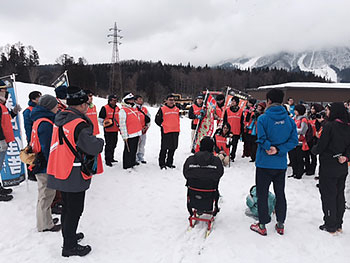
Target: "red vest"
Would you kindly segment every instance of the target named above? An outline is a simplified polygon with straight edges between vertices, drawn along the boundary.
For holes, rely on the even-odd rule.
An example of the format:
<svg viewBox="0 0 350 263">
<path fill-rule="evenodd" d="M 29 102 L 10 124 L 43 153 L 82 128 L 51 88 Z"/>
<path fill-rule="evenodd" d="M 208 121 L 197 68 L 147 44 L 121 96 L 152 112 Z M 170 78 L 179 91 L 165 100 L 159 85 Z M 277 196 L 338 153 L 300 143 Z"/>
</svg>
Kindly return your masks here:
<svg viewBox="0 0 350 263">
<path fill-rule="evenodd" d="M 51 143 L 50 152 L 47 169 L 47 173 L 54 176 L 56 179 L 65 180 L 70 176 L 73 167 L 75 156 L 64 141 L 60 145 L 59 138 L 59 130 L 58 126 L 54 125 Z M 63 125 L 63 128 L 65 135 L 75 150 L 76 150 L 76 143 L 74 137 L 74 133 L 75 129 L 79 123 L 84 122 L 84 120 L 80 118 L 77 118 Z M 98 156 L 98 162 L 97 173 L 101 173 L 103 170 L 100 154 Z M 82 177 L 86 180 L 92 178 L 81 172 Z"/>
<path fill-rule="evenodd" d="M 219 151 L 223 150 L 226 154 L 228 157 L 230 154 L 230 147 L 229 149 L 226 145 L 227 141 L 225 137 L 222 136 L 217 134 L 216 136 L 215 134 L 216 146 L 221 150 Z"/>
<path fill-rule="evenodd" d="M 128 107 L 123 106 L 122 109 L 125 111 L 126 115 L 126 125 L 128 134 L 133 134 L 141 131 L 142 129 L 141 123 L 139 118 L 139 114 L 143 114 L 138 112 L 138 110 L 134 108 Z"/>
<path fill-rule="evenodd" d="M 222 113 L 223 115 L 223 111 L 218 105 L 216 108 L 216 113 L 217 117 L 221 119 L 222 117 L 223 119 Z M 222 121 L 221 120 L 217 120 L 217 127 Z"/>
<path fill-rule="evenodd" d="M 166 133 L 176 132 L 180 132 L 180 125 L 179 110 L 180 109 L 175 106 L 172 108 L 170 108 L 166 106 L 162 106 L 161 108 L 163 116 L 163 121 L 162 123 L 163 131 L 166 135 Z"/>
<path fill-rule="evenodd" d="M 6 143 L 8 143 L 14 141 L 15 141 L 15 139 L 11 121 L 11 117 L 6 106 L 0 103 L 2 117 L 1 115 L 1 128 L 2 128 Z"/>
<path fill-rule="evenodd" d="M 249 127 L 252 122 L 252 118 L 254 113 L 252 112 L 250 113 L 250 117 L 249 121 L 246 121 L 247 116 L 249 113 L 249 109 L 245 109 L 243 112 L 243 116 L 244 120 L 243 118 L 244 126 L 244 131 L 247 132 L 247 127 Z M 251 131 L 248 131 L 248 133 L 250 132 L 251 134 Z"/>
<path fill-rule="evenodd" d="M 301 143 L 302 141 L 302 150 L 305 151 L 309 150 L 309 146 L 307 144 L 306 139 L 304 135 L 299 135 L 299 139 L 298 139 Z M 303 121 L 306 125 L 308 124 L 308 120 L 305 118 L 303 118 L 300 120 L 295 119 L 295 121 L 297 128 L 301 128 L 301 124 Z"/>
<path fill-rule="evenodd" d="M 41 151 L 41 146 L 38 135 L 38 128 L 41 123 L 41 122 L 45 121 L 51 123 L 52 126 L 53 124 L 54 123 L 50 120 L 46 118 L 40 118 L 35 121 L 34 121 L 32 129 L 31 137 L 30 142 L 30 146 L 31 146 L 34 153 L 40 153 Z"/>
<path fill-rule="evenodd" d="M 97 115 L 96 107 L 94 104 L 92 108 L 88 107 L 87 113 L 85 115 L 92 121 L 93 125 L 93 135 L 95 135 L 99 134 L 99 128 L 98 124 Z"/>
<path fill-rule="evenodd" d="M 192 105 L 194 115 L 200 115 L 200 112 L 202 108 L 202 106 L 198 106 L 195 104 Z M 197 125 L 199 121 L 200 120 L 196 118 L 196 119 L 193 120 L 193 124 L 196 125 Z"/>
<path fill-rule="evenodd" d="M 241 123 L 242 111 L 241 107 L 237 112 L 232 112 L 229 108 L 226 110 L 227 114 L 227 122 L 230 124 L 231 128 L 231 132 L 235 135 L 240 135 L 241 131 Z"/>
<path fill-rule="evenodd" d="M 105 131 L 108 132 L 118 132 L 119 130 L 119 110 L 120 110 L 118 106 L 116 106 L 113 110 L 108 104 L 104 106 L 106 110 L 106 115 L 105 120 L 107 119 L 111 119 L 113 120 L 113 124 L 111 127 L 105 128 Z"/>
</svg>

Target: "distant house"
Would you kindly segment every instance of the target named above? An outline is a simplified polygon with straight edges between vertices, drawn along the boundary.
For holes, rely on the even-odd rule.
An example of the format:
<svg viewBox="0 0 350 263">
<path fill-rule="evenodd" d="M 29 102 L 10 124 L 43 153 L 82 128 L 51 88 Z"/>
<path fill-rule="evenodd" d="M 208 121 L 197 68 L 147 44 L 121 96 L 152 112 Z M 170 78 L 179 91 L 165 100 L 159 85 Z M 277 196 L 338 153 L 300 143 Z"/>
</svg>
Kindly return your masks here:
<svg viewBox="0 0 350 263">
<path fill-rule="evenodd" d="M 296 105 L 301 100 L 307 103 L 316 102 L 320 103 L 325 104 L 329 102 L 340 102 L 345 101 L 350 99 L 350 83 L 329 83 L 307 82 L 292 82 L 288 83 L 274 85 L 262 86 L 256 89 L 249 89 L 245 91 L 255 98 L 259 100 L 266 100 L 266 92 L 271 89 L 278 88 L 284 91 L 285 95 L 284 102 L 286 102 L 289 97 L 293 98 Z"/>
</svg>

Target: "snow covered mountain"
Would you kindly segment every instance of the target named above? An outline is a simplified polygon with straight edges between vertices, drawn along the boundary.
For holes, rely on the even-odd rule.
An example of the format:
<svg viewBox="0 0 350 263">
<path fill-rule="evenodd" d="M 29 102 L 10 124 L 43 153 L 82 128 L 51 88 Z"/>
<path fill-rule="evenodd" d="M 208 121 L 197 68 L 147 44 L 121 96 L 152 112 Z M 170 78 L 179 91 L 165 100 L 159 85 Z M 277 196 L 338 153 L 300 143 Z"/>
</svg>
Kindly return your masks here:
<svg viewBox="0 0 350 263">
<path fill-rule="evenodd" d="M 346 47 L 337 47 L 334 48 L 294 53 L 288 52 L 281 52 L 270 55 L 267 55 L 259 57 L 242 57 L 235 59 L 230 59 L 216 64 L 219 66 L 227 68 L 238 68 L 242 69 L 266 67 L 272 68 L 285 69 L 290 71 L 297 70 L 312 72 L 316 75 L 321 76 L 336 82 L 341 81 L 338 75 L 341 70 L 348 68 L 350 68 L 350 48 Z"/>
</svg>

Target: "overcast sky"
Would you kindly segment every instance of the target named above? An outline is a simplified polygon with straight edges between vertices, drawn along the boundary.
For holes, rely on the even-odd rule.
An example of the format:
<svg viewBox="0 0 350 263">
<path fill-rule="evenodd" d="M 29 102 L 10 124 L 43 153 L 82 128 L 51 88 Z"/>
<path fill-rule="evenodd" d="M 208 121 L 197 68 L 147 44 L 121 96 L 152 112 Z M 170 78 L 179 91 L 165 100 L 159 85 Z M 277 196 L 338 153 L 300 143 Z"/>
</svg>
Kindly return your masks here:
<svg viewBox="0 0 350 263">
<path fill-rule="evenodd" d="M 11 0 L 0 0 L 1 5 L 0 26 L 1 31 L 0 46 L 22 42 L 25 46 L 31 45 L 38 51 L 41 64 L 53 63 L 60 55 L 66 53 L 76 58 L 85 57 L 89 63 L 102 63 L 111 61 L 112 53 L 112 45 L 108 43 L 108 29 L 113 26 L 115 21 L 122 30 L 123 40 L 119 48 L 120 60 L 130 59 L 160 61 L 167 63 L 190 63 L 196 65 L 214 64 L 220 61 L 241 56 L 263 55 L 283 50 L 293 51 L 332 46 L 350 46 L 350 29 L 349 0 L 178 0 Z"/>
</svg>

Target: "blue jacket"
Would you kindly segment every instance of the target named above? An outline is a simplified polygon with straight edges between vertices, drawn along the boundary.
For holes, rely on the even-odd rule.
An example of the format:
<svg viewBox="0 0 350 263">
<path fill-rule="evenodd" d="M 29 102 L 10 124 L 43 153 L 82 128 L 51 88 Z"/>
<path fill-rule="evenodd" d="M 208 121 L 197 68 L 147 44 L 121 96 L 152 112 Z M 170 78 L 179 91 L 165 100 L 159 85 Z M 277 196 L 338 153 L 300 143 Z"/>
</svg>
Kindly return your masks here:
<svg viewBox="0 0 350 263">
<path fill-rule="evenodd" d="M 51 141 L 52 133 L 53 129 L 53 125 L 48 122 L 44 121 L 39 125 L 38 129 L 38 133 L 39 141 L 41 146 L 41 150 L 47 162 L 49 156 Z M 41 106 L 37 106 L 35 107 L 34 107 L 31 113 L 31 117 L 33 122 L 39 119 L 44 117 L 50 119 L 53 123 L 55 119 L 55 114 L 52 112 Z M 46 166 L 45 169 L 40 170 L 39 173 L 46 173 Z"/>
<path fill-rule="evenodd" d="M 292 118 L 290 118 L 284 107 L 280 105 L 272 105 L 267 109 L 263 115 L 259 116 L 257 123 L 257 140 L 258 146 L 256 158 L 256 167 L 272 169 L 287 169 L 287 153 L 298 145 L 298 140 L 296 124 Z M 278 148 L 278 153 L 274 155 L 268 155 L 265 151 L 270 149 L 270 146 L 274 146 Z"/>
<path fill-rule="evenodd" d="M 29 143 L 31 136 L 31 134 L 33 122 L 30 115 L 31 115 L 31 112 L 28 108 L 23 111 L 24 125 L 27 141 Z M 35 105 L 37 104 L 29 100 L 28 105 L 33 107 L 37 106 Z"/>
</svg>

